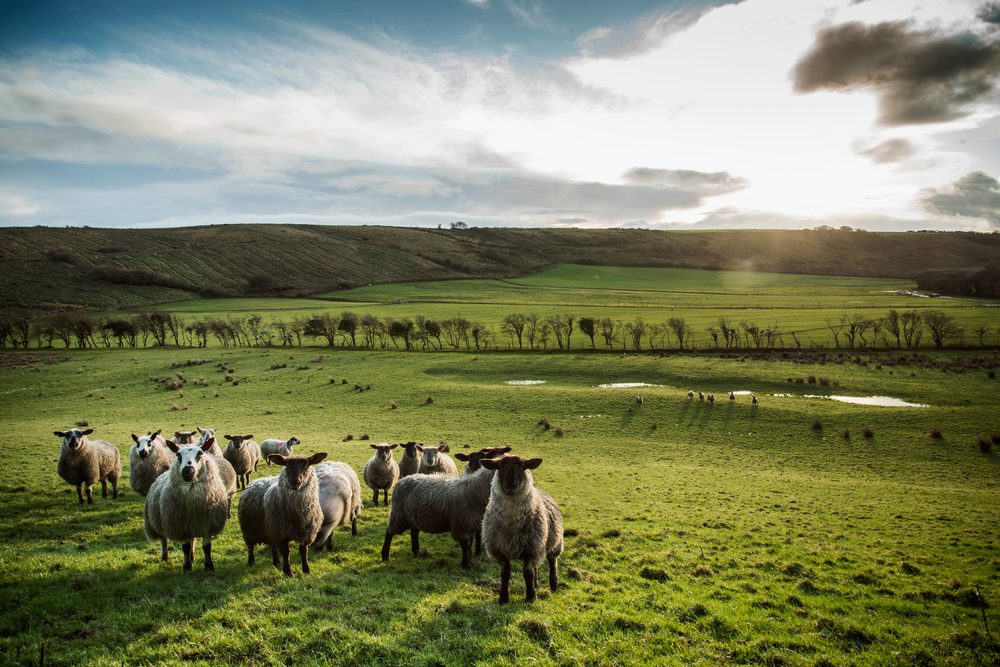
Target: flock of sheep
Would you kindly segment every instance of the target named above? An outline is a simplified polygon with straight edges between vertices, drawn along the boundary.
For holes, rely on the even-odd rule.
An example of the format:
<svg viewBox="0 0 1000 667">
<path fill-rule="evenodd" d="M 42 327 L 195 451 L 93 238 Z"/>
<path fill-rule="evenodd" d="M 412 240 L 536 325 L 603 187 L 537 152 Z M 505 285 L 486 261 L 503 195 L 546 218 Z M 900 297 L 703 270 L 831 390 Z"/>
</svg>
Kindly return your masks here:
<svg viewBox="0 0 1000 667">
<path fill-rule="evenodd" d="M 205 570 L 214 570 L 211 540 L 223 530 L 230 516 L 232 496 L 241 489 L 237 514 L 250 565 L 255 564 L 254 547 L 263 544 L 270 548 L 273 565 L 291 577 L 290 542 L 297 542 L 303 571 L 309 574 L 308 547 L 332 549 L 332 531 L 350 521 L 354 536 L 362 504 L 360 479 L 347 463 L 325 462 L 326 452 L 304 457 L 291 454 L 299 439 L 253 441 L 253 435 L 224 435 L 228 443 L 224 451 L 218 446 L 214 428 L 175 433 L 173 441 L 164 438 L 159 430 L 142 436 L 132 435 L 134 445 L 129 452 L 131 488 L 145 497 L 144 518 L 146 538 L 161 541 L 161 559 L 166 562 L 168 540 L 182 543 L 185 572 L 192 569 L 196 539 L 202 539 Z M 444 443 L 432 448 L 412 442 L 404 444 L 371 444 L 375 451 L 361 473 L 377 507 L 381 491 L 386 506 L 390 489 L 394 494 L 381 555 L 387 561 L 393 537 L 409 530 L 413 555 L 419 554 L 419 532 L 450 533 L 462 548 L 462 567 L 471 567 L 474 543 L 477 556 L 485 542 L 487 553 L 501 565 L 500 603 L 509 602 L 510 561 L 522 561 L 527 602 L 536 600 L 538 565 L 547 560 L 550 590 L 558 587 L 557 562 L 563 550 L 562 514 L 552 497 L 534 486 L 532 473 L 543 461 L 509 455 L 510 447 L 484 449 L 455 457 L 467 464 L 461 476 Z M 99 481 L 107 498 L 109 482 L 117 499 L 121 466 L 119 450 L 108 441 L 88 438 L 94 429 L 54 431 L 62 441 L 57 473 L 68 483 L 76 486 L 80 503 L 93 503 L 92 487 Z M 261 460 L 282 467 L 278 475 L 249 481 Z M 392 450 L 402 446 L 404 454 L 398 463 Z"/>
</svg>

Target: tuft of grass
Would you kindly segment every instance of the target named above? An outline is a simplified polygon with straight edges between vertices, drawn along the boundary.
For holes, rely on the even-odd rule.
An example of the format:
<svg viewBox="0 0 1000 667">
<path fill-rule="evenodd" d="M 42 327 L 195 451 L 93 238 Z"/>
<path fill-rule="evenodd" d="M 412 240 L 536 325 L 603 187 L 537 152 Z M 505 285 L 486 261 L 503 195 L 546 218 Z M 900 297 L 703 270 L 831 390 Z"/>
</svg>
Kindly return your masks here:
<svg viewBox="0 0 1000 667">
<path fill-rule="evenodd" d="M 814 418 L 812 422 L 811 427 L 813 430 L 821 430 L 823 427 L 821 420 L 818 418 Z"/>
<path fill-rule="evenodd" d="M 563 437 L 565 433 L 563 427 L 560 425 L 558 425 L 554 427 L 553 432 L 556 437 Z"/>
<path fill-rule="evenodd" d="M 869 439 L 874 437 L 874 433 L 873 429 L 869 427 L 865 427 L 863 430 L 863 434 L 864 438 Z"/>
<path fill-rule="evenodd" d="M 989 453 L 992 449 L 992 442 L 989 438 L 981 437 L 977 439 L 977 444 L 980 451 L 984 453 Z"/>
<path fill-rule="evenodd" d="M 940 428 L 934 427 L 930 429 L 929 434 L 930 438 L 935 439 L 940 439 L 943 437 L 942 432 Z"/>
<path fill-rule="evenodd" d="M 842 438 L 847 439 L 851 438 L 850 437 L 850 430 L 846 427 L 842 429 L 841 434 Z"/>
</svg>

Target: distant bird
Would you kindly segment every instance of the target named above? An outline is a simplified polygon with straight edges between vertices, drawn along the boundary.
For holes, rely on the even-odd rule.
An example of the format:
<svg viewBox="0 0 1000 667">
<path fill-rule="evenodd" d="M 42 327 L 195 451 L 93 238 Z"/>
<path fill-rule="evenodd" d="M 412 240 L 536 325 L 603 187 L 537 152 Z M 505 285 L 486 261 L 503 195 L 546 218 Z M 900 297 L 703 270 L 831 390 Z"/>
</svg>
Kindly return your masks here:
<svg viewBox="0 0 1000 667">
<path fill-rule="evenodd" d="M 756 396 L 753 396 L 752 399 L 752 404 L 753 406 L 757 406 L 758 404 L 758 400 Z"/>
<path fill-rule="evenodd" d="M 729 400 L 731 401 L 735 401 L 736 399 L 735 393 L 731 391 L 729 395 Z"/>
<path fill-rule="evenodd" d="M 694 396 L 694 392 L 690 390 L 689 390 L 688 394 L 688 398 L 692 400 Z"/>
</svg>

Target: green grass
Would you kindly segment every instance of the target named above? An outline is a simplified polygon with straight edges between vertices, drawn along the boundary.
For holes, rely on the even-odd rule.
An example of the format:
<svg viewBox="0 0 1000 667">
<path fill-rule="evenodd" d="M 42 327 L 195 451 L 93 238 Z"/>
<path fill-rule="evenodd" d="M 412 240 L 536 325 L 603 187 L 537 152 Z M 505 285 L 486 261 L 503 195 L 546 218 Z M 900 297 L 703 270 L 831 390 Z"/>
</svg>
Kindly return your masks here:
<svg viewBox="0 0 1000 667">
<path fill-rule="evenodd" d="M 464 353 L 415 354 L 303 350 L 158 350 L 3 353 L 0 374 L 3 473 L 0 495 L 0 663 L 29 664 L 44 646 L 47 664 L 244 663 L 437 664 L 996 664 L 1000 659 L 1000 563 L 996 511 L 1000 491 L 999 456 L 979 452 L 975 439 L 1000 431 L 1000 392 L 981 361 L 956 353 L 859 364 L 829 356 L 825 364 L 702 356 Z M 79 507 L 73 490 L 54 474 L 59 442 L 51 433 L 83 419 L 127 454 L 130 432 L 211 426 L 269 437 L 299 436 L 303 452 L 322 451 L 359 469 L 370 453 L 361 433 L 377 441 L 447 441 L 454 450 L 509 443 L 516 453 L 545 459 L 534 479 L 561 504 L 569 534 L 560 567 L 564 588 L 527 606 L 516 567 L 510 606 L 497 605 L 498 567 L 483 556 L 463 572 L 458 547 L 447 535 L 425 535 L 421 557 L 412 558 L 405 539 L 396 539 L 387 565 L 378 558 L 388 510 L 365 507 L 356 538 L 339 529 L 333 553 L 313 554 L 313 575 L 285 579 L 262 558 L 249 570 L 235 519 L 216 542 L 216 572 L 183 574 L 179 548 L 173 544 L 167 565 L 142 535 L 142 499 L 123 485 L 123 497 Z M 803 394 L 890 395 L 931 406 L 919 409 L 876 408 L 805 398 Z M 723 400 L 713 407 L 686 399 L 687 389 L 711 391 Z M 188 379 L 181 396 L 158 381 L 180 371 Z M 762 400 L 755 410 L 744 395 L 730 405 L 725 391 L 753 390 Z M 601 382 L 655 383 L 642 389 L 600 389 Z M 536 425 L 542 415 L 566 430 L 562 439 Z M 990 605 L 985 611 L 994 639 L 984 633 L 976 588 Z M 830 385 L 788 382 L 811 375 L 828 378 Z M 225 381 L 216 363 L 232 368 L 238 384 Z M 507 385 L 517 379 L 546 380 L 536 387 Z M 200 358 L 210 362 L 176 369 L 172 364 Z M 276 473 L 263 465 L 257 476 Z"/>
</svg>

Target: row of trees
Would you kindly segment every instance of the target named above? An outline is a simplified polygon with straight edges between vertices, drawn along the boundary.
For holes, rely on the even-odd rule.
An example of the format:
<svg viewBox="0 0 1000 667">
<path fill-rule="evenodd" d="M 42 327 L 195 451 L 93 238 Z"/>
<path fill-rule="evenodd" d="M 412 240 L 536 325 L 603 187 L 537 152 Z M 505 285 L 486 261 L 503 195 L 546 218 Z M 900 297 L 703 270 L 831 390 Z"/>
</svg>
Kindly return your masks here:
<svg viewBox="0 0 1000 667">
<path fill-rule="evenodd" d="M 456 350 L 517 349 L 570 349 L 575 333 L 593 348 L 636 350 L 711 348 L 720 349 L 784 349 L 789 339 L 796 348 L 820 346 L 810 334 L 826 329 L 790 330 L 722 317 L 704 330 L 707 336 L 697 341 L 694 328 L 681 316 L 661 321 L 648 321 L 642 317 L 626 319 L 579 317 L 562 313 L 547 315 L 512 313 L 501 319 L 498 332 L 490 325 L 457 316 L 439 321 L 418 315 L 410 319 L 381 318 L 369 313 L 360 315 L 350 311 L 268 320 L 258 315 L 220 317 L 208 316 L 188 320 L 164 311 L 99 319 L 76 313 L 60 313 L 32 320 L 29 311 L 8 310 L 0 314 L 0 347 L 78 347 L 119 347 L 175 346 L 206 347 L 212 338 L 222 347 L 302 346 L 306 340 L 313 344 L 369 349 L 452 349 Z M 941 310 L 889 311 L 884 317 L 874 318 L 859 314 L 846 315 L 826 323 L 837 347 L 919 347 L 927 334 L 938 349 L 948 344 L 966 345 L 965 330 Z M 972 330 L 981 346 L 993 328 L 982 323 Z"/>
</svg>

